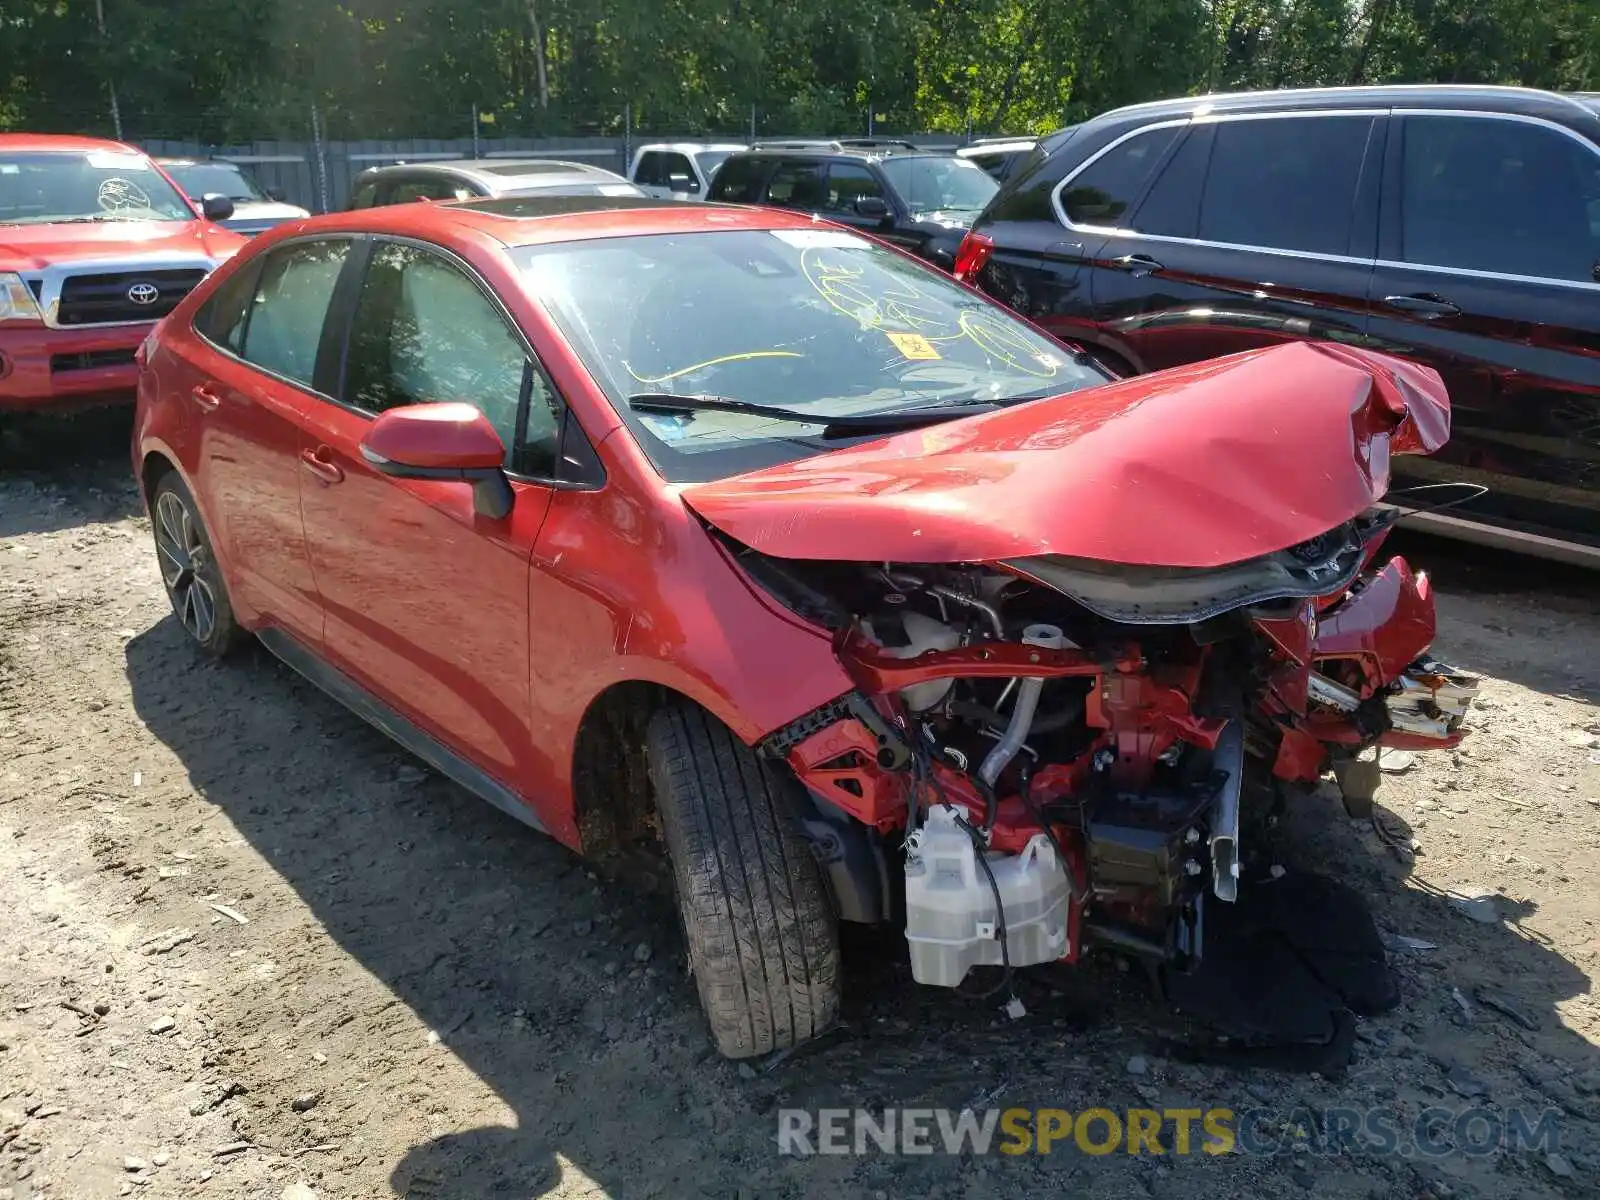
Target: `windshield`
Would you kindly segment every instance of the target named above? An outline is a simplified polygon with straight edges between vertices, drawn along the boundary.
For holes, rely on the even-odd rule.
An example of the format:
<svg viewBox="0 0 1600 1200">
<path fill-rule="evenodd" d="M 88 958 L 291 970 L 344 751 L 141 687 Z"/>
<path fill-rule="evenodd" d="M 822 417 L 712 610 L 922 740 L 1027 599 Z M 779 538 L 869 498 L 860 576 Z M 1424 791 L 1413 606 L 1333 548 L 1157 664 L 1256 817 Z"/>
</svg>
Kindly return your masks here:
<svg viewBox="0 0 1600 1200">
<path fill-rule="evenodd" d="M 937 272 L 852 232 L 817 228 L 725 231 L 612 238 L 523 248 L 516 253 L 530 291 L 541 301 L 664 476 L 676 482 L 704 481 L 838 447 L 839 441 L 821 437 L 829 418 L 888 413 L 943 404 L 976 405 L 1056 394 L 1106 381 L 1059 344 Z M 629 408 L 628 397 L 642 394 L 716 397 L 818 416 L 816 425 L 725 411 L 641 412 Z"/>
<path fill-rule="evenodd" d="M 191 198 L 200 199 L 209 194 L 221 194 L 236 202 L 260 202 L 268 198 L 237 166 L 227 163 L 208 162 L 204 163 L 169 164 L 166 170 Z"/>
<path fill-rule="evenodd" d="M 0 224 L 36 224 L 76 221 L 171 221 L 196 219 L 194 212 L 144 155 L 121 151 L 0 153 Z"/>
<path fill-rule="evenodd" d="M 980 212 L 999 189 L 999 185 L 988 173 L 970 161 L 954 157 L 890 157 L 880 162 L 880 168 L 909 209 L 915 213 L 938 211 Z"/>
</svg>

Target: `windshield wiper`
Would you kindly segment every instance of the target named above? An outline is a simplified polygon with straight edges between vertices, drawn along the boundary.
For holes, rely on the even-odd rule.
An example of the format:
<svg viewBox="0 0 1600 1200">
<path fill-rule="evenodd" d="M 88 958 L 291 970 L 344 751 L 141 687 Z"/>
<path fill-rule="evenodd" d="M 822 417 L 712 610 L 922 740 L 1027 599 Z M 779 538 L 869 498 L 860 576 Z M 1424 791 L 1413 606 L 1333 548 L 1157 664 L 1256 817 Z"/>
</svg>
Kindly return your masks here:
<svg viewBox="0 0 1600 1200">
<path fill-rule="evenodd" d="M 672 413 L 692 413 L 702 411 L 719 411 L 755 416 L 783 422 L 822 426 L 824 437 L 844 434 L 889 431 L 912 428 L 953 420 L 974 408 L 991 408 L 1000 402 L 976 398 L 929 406 L 873 413 L 829 416 L 763 405 L 724 396 L 646 392 L 628 396 L 629 407 L 637 411 Z"/>
</svg>

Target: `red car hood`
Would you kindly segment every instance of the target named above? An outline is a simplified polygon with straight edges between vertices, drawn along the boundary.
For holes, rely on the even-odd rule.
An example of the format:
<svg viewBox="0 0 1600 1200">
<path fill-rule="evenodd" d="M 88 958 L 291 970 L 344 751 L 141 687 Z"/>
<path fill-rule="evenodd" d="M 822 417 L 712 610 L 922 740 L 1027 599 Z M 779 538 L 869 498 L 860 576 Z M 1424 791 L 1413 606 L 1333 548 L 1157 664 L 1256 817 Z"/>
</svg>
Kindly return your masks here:
<svg viewBox="0 0 1600 1200">
<path fill-rule="evenodd" d="M 198 255 L 219 260 L 229 256 L 246 243 L 246 238 L 201 220 L 19 225 L 0 225 L 0 271 L 28 272 L 76 260 L 105 260 L 118 258 Z"/>
<path fill-rule="evenodd" d="M 918 562 L 989 561 L 1037 555 L 1059 555 L 1128 564 L 1205 568 L 1237 562 L 1310 540 L 1359 514 L 1387 491 L 1391 453 L 1432 453 L 1449 437 L 1449 405 L 1441 379 L 1431 368 L 1328 343 L 1295 343 L 1133 378 L 894 436 L 869 444 L 682 490 L 684 501 L 708 522 L 761 553 L 788 558 Z"/>
</svg>

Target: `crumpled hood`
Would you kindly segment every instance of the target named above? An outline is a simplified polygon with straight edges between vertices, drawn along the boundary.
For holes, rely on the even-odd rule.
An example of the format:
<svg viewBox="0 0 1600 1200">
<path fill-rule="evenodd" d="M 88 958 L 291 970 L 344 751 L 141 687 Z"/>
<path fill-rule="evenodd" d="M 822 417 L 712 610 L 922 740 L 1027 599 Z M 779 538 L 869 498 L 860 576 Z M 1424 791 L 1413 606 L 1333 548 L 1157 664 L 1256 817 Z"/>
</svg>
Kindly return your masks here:
<svg viewBox="0 0 1600 1200">
<path fill-rule="evenodd" d="M 684 501 L 709 523 L 761 553 L 784 558 L 919 562 L 994 561 L 1041 554 L 1128 564 L 1204 568 L 1239 562 L 1305 542 L 1360 514 L 1387 491 L 1392 453 L 1432 453 L 1449 437 L 1449 404 L 1440 376 L 1430 368 L 1330 343 L 1294 343 L 1132 378 L 910 432 L 856 447 L 681 490 Z"/>
<path fill-rule="evenodd" d="M 201 220 L 181 221 L 115 221 L 87 223 L 0 225 L 0 271 L 29 272 L 77 260 L 106 260 L 121 256 L 144 257 L 199 255 L 218 260 L 226 258 L 246 243 L 241 236 Z"/>
</svg>

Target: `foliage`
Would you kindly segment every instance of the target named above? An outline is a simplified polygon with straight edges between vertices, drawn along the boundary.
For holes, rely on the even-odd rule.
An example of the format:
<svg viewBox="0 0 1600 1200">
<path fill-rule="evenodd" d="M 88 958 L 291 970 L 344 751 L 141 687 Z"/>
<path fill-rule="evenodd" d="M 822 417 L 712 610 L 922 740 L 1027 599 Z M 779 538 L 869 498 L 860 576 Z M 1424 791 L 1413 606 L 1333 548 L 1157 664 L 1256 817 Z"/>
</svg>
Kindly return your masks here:
<svg viewBox="0 0 1600 1200">
<path fill-rule="evenodd" d="M 1571 90 L 1600 87 L 1600 5 L 1591 0 L 184 0 L 182 0 L 5 0 L 0 10 L 0 126 L 102 132 L 111 130 L 113 90 L 126 136 L 211 140 L 306 136 L 313 105 L 331 136 L 454 137 L 469 132 L 474 106 L 493 131 L 562 134 L 620 131 L 626 118 L 637 132 L 765 133 L 850 132 L 925 129 L 1022 132 L 1049 129 L 1125 102 L 1204 91 L 1377 81 L 1514 83 Z"/>
</svg>

